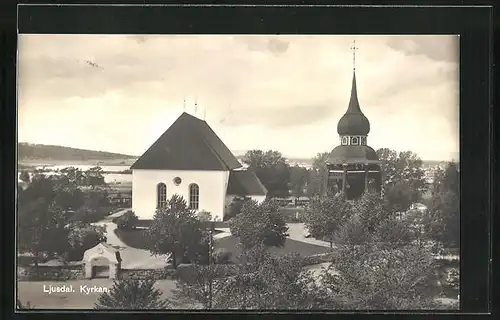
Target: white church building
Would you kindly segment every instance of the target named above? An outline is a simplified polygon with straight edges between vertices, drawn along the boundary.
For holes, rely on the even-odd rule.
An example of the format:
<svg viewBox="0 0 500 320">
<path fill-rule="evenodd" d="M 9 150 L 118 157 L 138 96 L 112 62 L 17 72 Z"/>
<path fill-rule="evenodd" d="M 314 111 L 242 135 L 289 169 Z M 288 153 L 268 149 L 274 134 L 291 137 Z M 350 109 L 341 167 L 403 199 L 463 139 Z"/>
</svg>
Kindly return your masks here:
<svg viewBox="0 0 500 320">
<path fill-rule="evenodd" d="M 261 203 L 266 198 L 267 190 L 252 171 L 242 170 L 242 165 L 215 133 L 206 122 L 184 112 L 131 167 L 132 173 L 132 209 L 140 219 L 152 219 L 157 208 L 161 208 L 172 195 L 176 194 L 183 197 L 187 202 L 190 208 L 197 211 L 206 211 L 211 213 L 213 218 L 221 221 L 234 197 L 249 197 Z"/>
</svg>

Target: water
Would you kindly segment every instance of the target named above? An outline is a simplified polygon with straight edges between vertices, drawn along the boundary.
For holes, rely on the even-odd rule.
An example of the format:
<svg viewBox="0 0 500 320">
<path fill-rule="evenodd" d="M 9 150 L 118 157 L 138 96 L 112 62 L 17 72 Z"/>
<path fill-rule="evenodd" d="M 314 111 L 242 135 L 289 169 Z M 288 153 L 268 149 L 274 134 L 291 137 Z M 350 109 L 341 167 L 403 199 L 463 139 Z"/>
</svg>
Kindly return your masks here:
<svg viewBox="0 0 500 320">
<path fill-rule="evenodd" d="M 105 182 L 108 183 L 114 183 L 118 182 L 123 183 L 132 183 L 132 174 L 108 173 L 110 174 L 103 174 Z M 57 172 L 53 171 L 48 171 L 41 174 L 47 175 L 53 175 L 58 174 Z M 111 170 L 103 169 L 106 171 L 120 171 L 125 170 L 123 166 L 114 166 L 122 168 L 121 170 Z M 33 173 L 29 172 L 30 178 L 31 178 L 33 174 Z M 20 171 L 18 174 L 18 180 L 20 176 Z M 67 166 L 62 166 L 60 167 L 64 168 Z"/>
<path fill-rule="evenodd" d="M 85 171 L 93 167 L 95 167 L 95 165 L 51 165 L 47 166 L 37 166 L 36 169 L 43 169 L 53 171 L 60 170 L 68 167 L 72 167 Z M 126 170 L 130 169 L 130 166 L 120 165 L 113 165 L 109 166 L 99 166 L 101 167 L 103 171 L 110 172 L 117 172 Z"/>
</svg>

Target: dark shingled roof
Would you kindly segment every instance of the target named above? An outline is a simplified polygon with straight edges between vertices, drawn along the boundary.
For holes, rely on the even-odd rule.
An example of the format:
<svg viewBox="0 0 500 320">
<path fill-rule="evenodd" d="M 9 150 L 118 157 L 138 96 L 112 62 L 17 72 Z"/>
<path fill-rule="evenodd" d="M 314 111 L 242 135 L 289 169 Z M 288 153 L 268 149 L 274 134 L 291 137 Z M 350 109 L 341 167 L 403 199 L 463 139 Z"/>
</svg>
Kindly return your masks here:
<svg viewBox="0 0 500 320">
<path fill-rule="evenodd" d="M 339 145 L 332 150 L 328 157 L 327 162 L 331 164 L 352 163 L 363 163 L 367 162 L 372 163 L 378 163 L 378 157 L 375 151 L 371 147 L 367 146 L 351 146 Z"/>
<path fill-rule="evenodd" d="M 131 167 L 131 169 L 182 170 L 230 170 L 242 167 L 239 162 L 206 122 L 184 112 Z"/>
<path fill-rule="evenodd" d="M 231 171 L 230 173 L 227 191 L 227 194 L 232 195 L 244 196 L 247 195 L 267 195 L 267 190 L 255 174 L 254 172 L 246 170 L 240 171 Z"/>
<path fill-rule="evenodd" d="M 351 94 L 350 100 L 348 108 L 346 112 L 339 121 L 337 127 L 337 131 L 339 135 L 367 135 L 370 130 L 370 125 L 369 121 L 366 117 L 362 112 L 360 108 L 357 93 L 356 78 L 354 73 L 353 76 Z"/>
</svg>

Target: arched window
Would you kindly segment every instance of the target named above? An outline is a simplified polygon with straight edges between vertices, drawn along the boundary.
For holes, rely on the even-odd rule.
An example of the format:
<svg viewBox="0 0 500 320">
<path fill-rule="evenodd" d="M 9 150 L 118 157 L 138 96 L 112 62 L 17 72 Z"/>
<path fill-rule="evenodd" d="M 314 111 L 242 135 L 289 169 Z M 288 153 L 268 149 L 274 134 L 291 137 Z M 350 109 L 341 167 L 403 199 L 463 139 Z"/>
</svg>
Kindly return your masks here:
<svg viewBox="0 0 500 320">
<path fill-rule="evenodd" d="M 167 200 L 166 189 L 166 185 L 163 183 L 159 183 L 157 186 L 157 208 L 163 208 L 166 206 Z"/>
<path fill-rule="evenodd" d="M 199 186 L 196 184 L 191 184 L 189 187 L 189 208 L 191 209 L 195 209 L 195 210 L 199 209 Z"/>
</svg>

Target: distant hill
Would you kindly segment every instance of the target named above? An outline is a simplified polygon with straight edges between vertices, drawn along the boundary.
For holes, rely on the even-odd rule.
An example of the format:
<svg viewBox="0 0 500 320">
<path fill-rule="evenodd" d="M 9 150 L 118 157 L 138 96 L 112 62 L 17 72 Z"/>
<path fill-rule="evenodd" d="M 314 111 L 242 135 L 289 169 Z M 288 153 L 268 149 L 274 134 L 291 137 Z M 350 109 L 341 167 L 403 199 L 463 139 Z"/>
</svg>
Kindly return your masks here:
<svg viewBox="0 0 500 320">
<path fill-rule="evenodd" d="M 47 145 L 23 143 L 18 143 L 18 154 L 19 160 L 47 160 L 70 161 L 102 160 L 129 159 L 137 158 L 137 156 L 127 155 L 122 154 L 99 151 L 80 149 L 61 146 Z"/>
</svg>

